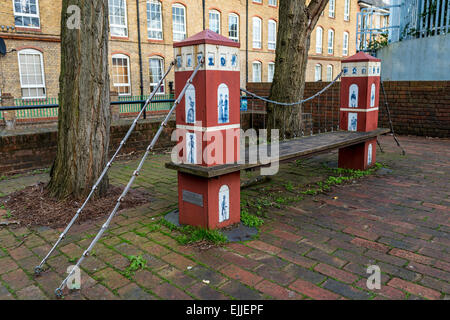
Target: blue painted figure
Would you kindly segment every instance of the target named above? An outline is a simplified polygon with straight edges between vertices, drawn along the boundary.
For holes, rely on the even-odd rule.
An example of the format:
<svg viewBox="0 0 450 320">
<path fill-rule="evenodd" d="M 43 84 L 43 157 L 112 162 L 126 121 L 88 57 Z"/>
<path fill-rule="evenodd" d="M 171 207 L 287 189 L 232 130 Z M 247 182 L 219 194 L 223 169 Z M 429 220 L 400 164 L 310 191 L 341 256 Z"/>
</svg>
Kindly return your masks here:
<svg viewBox="0 0 450 320">
<path fill-rule="evenodd" d="M 226 59 L 223 55 L 221 58 L 221 65 L 222 67 L 226 66 Z"/>
<path fill-rule="evenodd" d="M 232 55 L 232 59 L 231 62 L 233 67 L 237 66 L 237 55 Z"/>
<path fill-rule="evenodd" d="M 223 116 L 224 118 L 223 110 L 224 112 L 223 107 L 223 96 L 224 95 L 220 94 L 219 105 L 218 104 L 219 116 L 219 123 L 223 123 Z"/>
<path fill-rule="evenodd" d="M 187 56 L 187 62 L 186 60 L 187 67 L 191 67 L 192 65 L 192 56 L 193 55 L 189 54 Z"/>
<path fill-rule="evenodd" d="M 192 99 L 192 97 L 189 97 L 189 106 L 187 118 L 187 122 L 190 123 L 194 123 L 195 121 L 195 103 Z"/>
<path fill-rule="evenodd" d="M 210 66 L 214 66 L 214 55 L 212 54 L 211 53 L 208 57 L 208 65 Z"/>
<path fill-rule="evenodd" d="M 343 71 L 344 69 L 344 74 L 347 74 L 348 73 L 348 69 L 349 68 L 345 67 L 344 67 Z"/>
<path fill-rule="evenodd" d="M 223 195 L 223 198 L 221 204 L 221 221 L 224 221 L 228 219 L 227 210 L 228 207 L 226 203 L 227 203 L 226 199 L 226 195 Z"/>
<path fill-rule="evenodd" d="M 191 163 L 195 163 L 194 157 L 195 147 L 194 135 L 190 135 L 189 148 L 189 162 Z"/>
<path fill-rule="evenodd" d="M 176 61 L 177 59 L 177 67 L 180 68 L 181 68 L 182 64 L 181 56 L 177 56 Z"/>
<path fill-rule="evenodd" d="M 352 70 L 352 74 L 357 74 L 357 69 L 355 66 Z"/>
<path fill-rule="evenodd" d="M 357 119 L 356 117 L 352 117 L 351 122 L 351 131 L 356 131 L 357 127 Z"/>
<path fill-rule="evenodd" d="M 199 65 L 203 57 L 202 53 L 199 53 L 197 56 L 197 61 Z"/>
<path fill-rule="evenodd" d="M 357 107 L 356 102 L 356 98 L 357 100 L 356 95 L 354 90 L 351 95 L 351 107 Z"/>
<path fill-rule="evenodd" d="M 229 121 L 229 109 L 228 105 L 229 105 L 228 95 L 225 95 L 224 109 L 223 116 L 223 123 L 225 123 Z"/>
</svg>

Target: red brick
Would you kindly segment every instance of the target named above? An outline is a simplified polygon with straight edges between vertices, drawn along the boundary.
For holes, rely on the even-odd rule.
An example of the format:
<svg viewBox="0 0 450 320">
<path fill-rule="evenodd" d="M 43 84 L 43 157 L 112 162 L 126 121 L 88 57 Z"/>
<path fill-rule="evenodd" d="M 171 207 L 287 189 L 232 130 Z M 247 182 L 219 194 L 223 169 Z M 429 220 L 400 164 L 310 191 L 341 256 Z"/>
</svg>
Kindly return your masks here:
<svg viewBox="0 0 450 320">
<path fill-rule="evenodd" d="M 280 230 L 274 230 L 269 233 L 278 237 L 286 240 L 295 242 L 302 239 L 302 237 L 298 235 L 288 232 Z"/>
<path fill-rule="evenodd" d="M 406 298 L 406 294 L 402 291 L 386 285 L 381 284 L 381 288 L 380 289 L 376 289 L 370 290 L 367 288 L 367 279 L 361 279 L 356 285 L 361 288 L 367 291 L 369 291 L 388 298 L 394 300 L 398 300 Z"/>
<path fill-rule="evenodd" d="M 303 297 L 292 291 L 278 285 L 267 280 L 264 280 L 255 286 L 255 290 L 256 289 L 276 299 L 285 300 L 298 300 L 303 298 Z"/>
<path fill-rule="evenodd" d="M 290 251 L 284 250 L 278 254 L 278 258 L 279 257 L 286 260 L 298 265 L 302 266 L 306 268 L 309 268 L 316 264 L 317 262 L 306 257 L 302 256 Z"/>
<path fill-rule="evenodd" d="M 414 261 L 425 264 L 432 264 L 434 260 L 434 259 L 420 255 L 413 253 L 412 252 L 396 248 L 392 248 L 394 249 L 390 250 L 389 254 L 406 259 L 410 261 Z"/>
<path fill-rule="evenodd" d="M 259 276 L 240 268 L 234 265 L 229 265 L 220 270 L 222 271 L 221 272 L 231 278 L 241 281 L 241 282 L 250 286 L 254 286 L 262 280 L 263 280 L 263 278 Z"/>
<path fill-rule="evenodd" d="M 334 293 L 319 287 L 309 282 L 302 280 L 298 279 L 288 287 L 311 298 L 319 300 L 334 300 L 341 299 L 342 297 Z"/>
<path fill-rule="evenodd" d="M 448 263 L 444 261 L 439 261 L 439 260 L 433 265 L 437 268 L 450 272 L 450 263 Z"/>
<path fill-rule="evenodd" d="M 171 264 L 177 268 L 181 270 L 186 270 L 188 266 L 193 266 L 197 264 L 194 261 L 190 260 L 179 254 L 173 252 L 161 258 Z"/>
<path fill-rule="evenodd" d="M 428 299 L 440 299 L 441 295 L 442 294 L 437 291 L 433 290 L 419 285 L 414 283 L 409 282 L 398 278 L 392 278 L 388 283 L 388 285 L 393 287 L 396 288 L 406 291 L 415 295 L 424 297 Z"/>
<path fill-rule="evenodd" d="M 346 271 L 339 269 L 336 268 L 323 263 L 321 263 L 315 267 L 314 270 L 319 272 L 323 274 L 341 281 L 347 283 L 352 283 L 356 281 L 359 277 Z"/>
<path fill-rule="evenodd" d="M 279 253 L 282 249 L 266 243 L 258 240 L 254 241 L 252 241 L 246 244 L 249 246 L 267 253 L 274 255 Z"/>
<path fill-rule="evenodd" d="M 376 234 L 375 233 L 362 230 L 351 227 L 348 227 L 344 229 L 343 232 L 357 236 L 363 238 L 371 240 L 376 240 L 379 236 Z"/>
<path fill-rule="evenodd" d="M 386 253 L 389 249 L 389 247 L 383 244 L 367 240 L 359 238 L 355 238 L 350 241 L 350 242 L 358 246 L 364 247 L 375 250 L 379 251 L 384 252 Z"/>
<path fill-rule="evenodd" d="M 426 207 L 432 208 L 440 210 L 448 210 L 450 209 L 446 206 L 436 204 L 432 203 L 424 202 L 422 205 Z"/>
</svg>

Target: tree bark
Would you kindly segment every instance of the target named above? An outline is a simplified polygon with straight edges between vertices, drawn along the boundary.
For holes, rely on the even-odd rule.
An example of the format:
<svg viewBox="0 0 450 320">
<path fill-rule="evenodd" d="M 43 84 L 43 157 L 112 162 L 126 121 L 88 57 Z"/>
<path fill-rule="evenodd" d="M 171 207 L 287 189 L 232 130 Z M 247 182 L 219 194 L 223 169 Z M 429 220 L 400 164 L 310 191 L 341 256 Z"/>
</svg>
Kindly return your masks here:
<svg viewBox="0 0 450 320">
<path fill-rule="evenodd" d="M 61 18 L 61 64 L 59 102 L 57 153 L 51 172 L 51 178 L 48 189 L 53 196 L 60 198 L 71 196 L 81 198 L 86 196 L 106 165 L 108 154 L 111 118 L 110 109 L 108 59 L 108 37 L 109 31 L 108 0 L 63 0 Z M 71 15 L 66 12 L 69 5 L 77 5 L 80 9 L 81 24 L 79 29 L 67 28 L 67 21 Z M 108 187 L 108 179 L 106 176 L 97 188 L 96 196 L 104 195 Z"/>
<path fill-rule="evenodd" d="M 278 28 L 274 78 L 272 84 L 269 99 L 282 102 L 295 102 L 301 100 L 303 97 L 305 82 L 305 77 L 311 33 L 328 1 L 329 0 L 311 0 L 307 6 L 304 0 L 280 0 L 279 15 L 279 24 Z M 282 106 L 273 104 L 269 104 L 267 109 L 268 111 L 268 129 L 280 129 L 281 138 L 292 138 L 300 134 L 302 126 L 302 105 L 290 106 Z"/>
</svg>

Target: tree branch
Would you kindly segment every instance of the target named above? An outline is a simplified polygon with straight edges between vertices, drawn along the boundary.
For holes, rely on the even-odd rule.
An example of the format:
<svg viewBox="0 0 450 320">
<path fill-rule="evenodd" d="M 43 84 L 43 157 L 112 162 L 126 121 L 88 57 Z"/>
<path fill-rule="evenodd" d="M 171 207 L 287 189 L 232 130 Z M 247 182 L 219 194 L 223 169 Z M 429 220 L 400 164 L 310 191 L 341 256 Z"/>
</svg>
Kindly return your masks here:
<svg viewBox="0 0 450 320">
<path fill-rule="evenodd" d="M 311 32 L 314 28 L 319 18 L 321 13 L 325 8 L 328 3 L 329 0 L 311 0 L 307 8 L 308 12 L 309 21 L 308 26 L 308 32 Z"/>
</svg>

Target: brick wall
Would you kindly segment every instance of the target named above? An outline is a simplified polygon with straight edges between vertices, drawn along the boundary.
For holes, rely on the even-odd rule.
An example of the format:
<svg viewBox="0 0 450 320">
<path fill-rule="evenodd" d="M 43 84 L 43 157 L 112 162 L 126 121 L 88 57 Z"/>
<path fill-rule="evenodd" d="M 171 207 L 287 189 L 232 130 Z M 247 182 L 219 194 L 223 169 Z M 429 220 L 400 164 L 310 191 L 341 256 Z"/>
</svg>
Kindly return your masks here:
<svg viewBox="0 0 450 320">
<path fill-rule="evenodd" d="M 48 167 L 52 164 L 56 154 L 56 142 L 57 130 L 51 128 L 44 129 L 40 132 L 16 134 L 12 133 L 7 135 L 0 136 L 0 175 L 14 174 L 30 170 Z M 123 148 L 120 154 L 124 155 L 136 151 L 141 151 L 145 150 L 158 129 L 161 121 L 150 120 L 141 120 Z M 128 130 L 130 125 L 130 121 L 123 121 L 111 127 L 110 150 L 111 157 L 115 151 Z M 159 149 L 169 147 L 174 144 L 171 140 L 171 134 L 175 125 L 175 121 L 170 121 L 168 125 L 164 130 L 160 138 L 154 149 Z"/>
<path fill-rule="evenodd" d="M 395 132 L 399 134 L 450 138 L 450 81 L 385 81 L 384 85 Z M 319 129 L 330 128 L 332 123 L 335 128 L 338 124 L 340 84 L 336 82 L 326 93 L 304 105 L 303 112 L 312 114 L 315 131 Z M 270 83 L 248 83 L 247 89 L 261 96 L 268 96 L 270 88 Z M 306 82 L 304 97 L 311 96 L 326 86 L 328 82 Z M 383 95 L 381 93 L 379 119 L 379 127 L 389 128 L 389 124 Z M 253 108 L 259 112 L 264 109 L 264 103 L 254 101 L 249 104 L 249 111 Z M 246 129 L 251 126 L 251 111 L 243 116 L 243 125 Z M 264 120 L 253 121 L 256 127 L 262 126 Z M 253 120 L 258 116 L 253 115 Z"/>
</svg>

